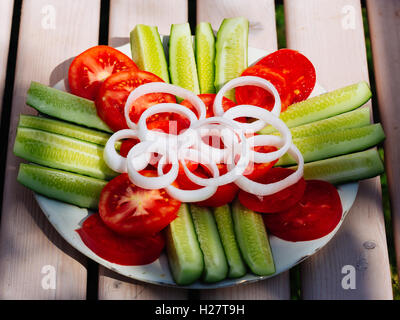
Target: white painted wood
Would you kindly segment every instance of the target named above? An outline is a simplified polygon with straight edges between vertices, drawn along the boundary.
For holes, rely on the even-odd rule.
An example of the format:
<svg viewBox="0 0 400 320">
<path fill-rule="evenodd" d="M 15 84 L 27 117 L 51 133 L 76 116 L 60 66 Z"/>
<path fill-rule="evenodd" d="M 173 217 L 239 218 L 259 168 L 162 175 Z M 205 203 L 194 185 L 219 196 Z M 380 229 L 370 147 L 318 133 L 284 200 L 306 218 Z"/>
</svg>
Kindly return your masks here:
<svg viewBox="0 0 400 320">
<path fill-rule="evenodd" d="M 302 284 L 302 295 L 304 299 L 392 299 L 392 290 L 382 207 L 380 181 L 379 177 L 361 182 L 357 199 L 339 232 L 327 247 L 303 263 L 301 268 Z M 366 59 L 365 43 L 360 4 L 360 0 L 286 0 L 284 4 L 288 47 L 302 51 L 314 64 L 317 71 L 317 81 L 329 91 L 362 80 L 368 81 L 368 71 Z M 341 269 L 346 265 L 351 265 L 355 267 L 356 273 L 356 289 L 343 290 L 341 283 L 344 276 Z"/>
<path fill-rule="evenodd" d="M 20 160 L 14 156 L 12 151 L 17 123 L 21 113 L 36 113 L 25 105 L 26 92 L 31 80 L 49 84 L 64 77 L 67 73 L 69 63 L 63 62 L 98 42 L 100 0 L 72 0 L 68 1 L 46 0 L 24 0 L 22 10 L 13 98 L 7 159 L 0 234 L 0 299 L 86 299 L 86 259 L 66 243 L 56 232 L 38 207 L 31 191 L 19 184 L 16 180 Z M 55 271 L 56 281 L 55 289 L 46 288 L 46 277 L 53 270 Z"/>
</svg>

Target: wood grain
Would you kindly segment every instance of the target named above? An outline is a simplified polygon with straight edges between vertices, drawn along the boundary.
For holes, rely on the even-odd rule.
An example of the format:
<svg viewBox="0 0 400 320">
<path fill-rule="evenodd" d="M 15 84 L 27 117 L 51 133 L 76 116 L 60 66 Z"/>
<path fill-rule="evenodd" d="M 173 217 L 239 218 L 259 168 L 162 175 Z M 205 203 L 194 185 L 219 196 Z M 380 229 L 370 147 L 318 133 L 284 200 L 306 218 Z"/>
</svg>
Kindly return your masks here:
<svg viewBox="0 0 400 320">
<path fill-rule="evenodd" d="M 385 155 L 385 163 L 391 203 L 392 220 L 398 270 L 400 270 L 400 189 L 398 182 L 400 175 L 400 167 L 397 162 L 400 157 L 400 149 L 398 143 L 400 136 L 399 126 L 400 120 L 400 116 L 397 109 L 400 104 L 400 97 L 398 93 L 400 86 L 400 2 L 395 0 L 380 1 L 372 0 L 368 0 L 367 5 L 375 74 L 377 94 L 380 112 L 380 118 L 382 122 L 386 136 L 384 145 Z"/>
<path fill-rule="evenodd" d="M 250 21 L 249 40 L 249 46 L 267 50 L 269 52 L 277 50 L 277 39 L 275 21 L 275 9 L 273 0 L 241 1 L 243 0 L 222 0 L 218 1 L 208 0 L 197 0 L 197 22 L 206 21 L 211 23 L 214 30 L 218 30 L 221 23 L 224 18 L 239 16 L 244 16 Z M 289 273 L 287 272 L 273 278 L 252 284 L 238 286 L 230 288 L 214 290 L 201 290 L 200 295 L 201 299 L 224 299 L 228 300 L 235 299 L 290 299 Z"/>
<path fill-rule="evenodd" d="M 0 54 L 0 121 L 1 117 L 2 104 L 4 92 L 6 76 L 7 66 L 7 59 L 8 55 L 10 38 L 11 26 L 13 10 L 13 0 L 4 0 L 0 2 L 0 10 L 1 14 L 0 25 L 0 49 L 1 47 Z"/>
<path fill-rule="evenodd" d="M 136 25 L 140 23 L 152 25 L 156 25 L 161 34 L 169 34 L 170 25 L 173 23 L 182 23 L 188 21 L 188 9 L 186 0 L 161 1 L 153 0 L 112 0 L 110 4 L 109 39 L 110 45 L 118 46 L 128 42 L 130 32 Z M 122 277 L 101 266 L 99 267 L 99 285 L 98 293 L 99 299 L 136 299 L 140 300 L 147 299 L 186 299 L 188 294 L 187 290 L 167 288 L 143 283 Z"/>
<path fill-rule="evenodd" d="M 65 77 L 69 65 L 64 61 L 93 45 L 97 44 L 99 20 L 100 0 L 89 0 L 85 1 L 75 0 L 66 1 L 48 0 L 24 0 L 22 10 L 13 98 L 7 159 L 0 234 L 0 299 L 86 299 L 86 259 L 65 242 L 49 223 L 37 205 L 32 192 L 18 183 L 16 179 L 19 164 L 21 160 L 16 158 L 12 151 L 17 123 L 21 113 L 35 113 L 25 105 L 26 92 L 32 79 L 47 84 L 56 78 Z M 42 272 L 44 266 L 53 266 L 56 273 L 56 289 L 43 289 L 42 282 L 45 276 Z"/>
<path fill-rule="evenodd" d="M 361 182 L 357 198 L 353 206 L 340 230 L 333 240 L 325 248 L 302 264 L 301 272 L 302 284 L 302 294 L 304 299 L 392 299 L 392 290 L 383 216 L 380 182 L 379 177 Z M 299 50 L 305 54 L 315 65 L 317 72 L 317 81 L 328 90 L 334 89 L 363 80 L 368 81 L 368 73 L 360 0 L 286 0 L 284 4 L 288 47 Z M 342 278 L 346 275 L 341 272 L 344 265 L 351 265 L 355 267 L 356 273 L 356 289 L 344 290 L 341 285 Z"/>
</svg>

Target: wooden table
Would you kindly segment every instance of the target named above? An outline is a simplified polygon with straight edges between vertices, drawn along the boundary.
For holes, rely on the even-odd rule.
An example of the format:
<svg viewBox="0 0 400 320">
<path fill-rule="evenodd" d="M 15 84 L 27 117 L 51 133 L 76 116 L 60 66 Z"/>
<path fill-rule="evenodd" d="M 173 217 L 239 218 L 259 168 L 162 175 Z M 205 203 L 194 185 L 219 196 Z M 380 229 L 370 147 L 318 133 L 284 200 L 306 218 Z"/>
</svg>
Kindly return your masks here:
<svg viewBox="0 0 400 320">
<path fill-rule="evenodd" d="M 169 33 L 170 24 L 189 21 L 187 0 L 84 0 L 25 0 L 21 1 L 1 0 L 0 5 L 0 42 L 0 98 L 5 93 L 1 123 L 4 177 L 0 237 L 0 299 L 84 299 L 95 296 L 101 299 L 290 299 L 289 271 L 271 279 L 252 284 L 217 290 L 190 291 L 154 286 L 124 278 L 102 267 L 87 267 L 95 265 L 66 243 L 51 226 L 38 207 L 31 192 L 15 181 L 20 160 L 13 155 L 12 150 L 16 127 L 19 115 L 33 113 L 32 109 L 25 105 L 25 97 L 29 82 L 33 80 L 52 85 L 65 76 L 71 57 L 99 42 L 99 31 L 108 32 L 108 44 L 117 45 L 126 40 L 131 29 L 138 23 L 157 25 L 161 33 Z M 361 182 L 356 202 L 337 235 L 323 250 L 300 265 L 302 299 L 393 299 L 379 177 Z M 317 70 L 318 80 L 328 91 L 361 80 L 369 81 L 360 0 L 285 0 L 284 4 L 285 12 L 287 46 L 301 51 L 313 61 Z M 400 0 L 367 0 L 367 5 L 375 69 L 377 94 L 382 120 L 387 136 L 385 145 L 387 170 L 392 202 L 394 229 L 398 261 L 400 256 L 400 216 L 399 185 L 396 181 L 400 176 L 399 156 L 400 150 L 396 142 L 400 137 L 399 122 L 400 116 L 396 109 L 400 102 L 399 96 L 396 92 L 400 85 Z M 191 22 L 210 21 L 216 30 L 224 17 L 245 16 L 250 20 L 249 45 L 272 52 L 277 49 L 274 0 L 198 0 L 194 5 L 196 14 L 190 16 Z M 344 276 L 342 269 L 346 264 L 356 267 L 356 289 L 343 289 L 341 284 Z M 54 271 L 56 275 L 55 287 L 43 284 L 46 274 Z M 13 35 L 9 52 L 11 27 L 19 36 Z"/>
</svg>

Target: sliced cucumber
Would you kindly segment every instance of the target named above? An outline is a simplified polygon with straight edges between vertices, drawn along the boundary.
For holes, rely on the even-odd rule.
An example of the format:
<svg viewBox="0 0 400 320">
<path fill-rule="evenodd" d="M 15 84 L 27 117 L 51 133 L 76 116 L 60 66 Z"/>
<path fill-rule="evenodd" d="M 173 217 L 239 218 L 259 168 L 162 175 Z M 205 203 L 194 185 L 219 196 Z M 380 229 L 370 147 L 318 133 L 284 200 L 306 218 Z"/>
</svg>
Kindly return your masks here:
<svg viewBox="0 0 400 320">
<path fill-rule="evenodd" d="M 215 88 L 214 84 L 215 78 L 215 67 L 214 63 L 215 57 L 215 40 L 214 33 L 212 29 L 211 24 L 206 22 L 201 22 L 196 26 L 195 43 L 195 52 L 197 69 L 199 82 L 200 92 L 201 94 L 206 93 L 215 93 Z"/>
<path fill-rule="evenodd" d="M 241 205 L 237 199 L 233 204 L 233 218 L 236 236 L 242 256 L 252 272 L 257 275 L 265 276 L 275 273 L 275 267 L 271 250 L 266 230 L 261 215 L 250 210 Z"/>
<path fill-rule="evenodd" d="M 76 125 L 62 121 L 41 117 L 37 116 L 23 115 L 21 114 L 18 126 L 27 128 L 36 129 L 78 139 L 81 140 L 94 143 L 100 145 L 105 145 L 109 138 L 110 138 L 110 134 Z"/>
<path fill-rule="evenodd" d="M 248 37 L 249 23 L 247 19 L 242 17 L 232 18 L 224 19 L 217 33 L 215 67 L 216 67 L 215 74 L 215 87 L 217 91 L 227 82 L 239 76 L 248 65 Z M 234 101 L 234 90 L 227 92 L 226 96 Z"/>
<path fill-rule="evenodd" d="M 182 204 L 178 212 L 178 217 L 170 223 L 166 230 L 166 242 L 167 254 L 171 272 L 175 281 L 179 285 L 187 285 L 192 283 L 200 278 L 203 272 L 204 266 L 203 255 L 200 248 L 194 228 L 192 219 L 187 204 Z"/>
<path fill-rule="evenodd" d="M 286 124 L 290 128 L 299 126 L 305 124 L 324 119 L 349 111 L 353 110 L 366 103 L 371 98 L 371 92 L 368 84 L 364 81 L 341 88 L 291 105 L 285 112 L 281 113 L 280 117 Z M 274 127 L 268 126 L 262 130 L 263 135 L 274 131 Z"/>
<path fill-rule="evenodd" d="M 79 206 L 84 208 L 97 209 L 100 196 L 102 190 L 107 183 L 107 181 L 84 176 L 59 170 L 52 169 L 32 164 L 25 164 L 21 163 L 19 169 L 17 179 L 20 183 L 32 190 L 47 197 L 51 198 Z"/>
<path fill-rule="evenodd" d="M 157 27 L 140 24 L 137 24 L 130 34 L 130 41 L 132 57 L 133 60 L 141 70 L 144 70 L 155 74 L 161 78 L 167 83 L 169 83 L 169 77 L 168 68 L 162 43 Z"/>
<path fill-rule="evenodd" d="M 305 164 L 304 169 L 304 175 L 305 179 L 315 179 L 327 181 L 333 184 L 339 184 L 362 180 L 380 175 L 384 172 L 384 166 L 382 161 L 376 148 L 368 150 L 327 159 Z"/>
<path fill-rule="evenodd" d="M 228 276 L 231 278 L 236 278 L 244 276 L 246 273 L 246 267 L 240 253 L 238 245 L 236 239 L 235 235 L 233 222 L 231 213 L 229 205 L 225 205 L 213 209 L 214 216 L 217 224 L 218 230 L 224 249 L 227 260 L 229 267 L 229 272 Z"/>
<path fill-rule="evenodd" d="M 228 273 L 228 266 L 222 244 L 218 232 L 217 226 L 213 214 L 208 208 L 191 205 L 190 209 L 202 253 L 203 253 L 205 266 L 203 276 L 203 280 L 206 282 L 215 282 L 220 281 L 226 278 Z"/>
<path fill-rule="evenodd" d="M 169 43 L 169 64 L 171 80 L 172 83 L 189 90 L 197 94 L 200 92 L 196 64 L 193 47 L 191 31 L 190 28 L 189 23 L 184 23 L 182 24 L 173 24 L 171 27 Z"/>
<path fill-rule="evenodd" d="M 369 108 L 360 108 L 353 111 L 348 112 L 332 117 L 307 124 L 296 127 L 290 129 L 293 139 L 302 138 L 310 136 L 314 136 L 340 130 L 351 128 L 357 128 L 369 125 L 370 123 L 370 112 Z M 273 133 L 274 135 L 278 135 L 277 133 Z"/>
<path fill-rule="evenodd" d="M 96 178 L 108 180 L 118 175 L 106 165 L 103 159 L 103 147 L 95 144 L 39 130 L 19 127 L 18 127 L 14 147 L 14 154 L 29 161 L 46 166 L 90 176 Z"/>
<path fill-rule="evenodd" d="M 98 116 L 94 102 L 74 95 L 69 93 L 58 90 L 44 85 L 37 82 L 31 82 L 31 84 L 27 94 L 27 99 L 26 103 L 40 112 L 59 119 L 69 121 L 78 124 L 108 132 L 113 132 Z"/>
<path fill-rule="evenodd" d="M 315 136 L 293 139 L 293 143 L 295 144 L 302 154 L 305 162 L 310 162 L 325 159 L 336 156 L 361 151 L 374 146 L 381 142 L 385 137 L 381 124 L 372 124 L 365 127 L 345 129 Z M 282 166 L 291 165 L 296 163 L 292 157 L 288 154 L 286 154 L 275 164 L 278 166 Z"/>
</svg>

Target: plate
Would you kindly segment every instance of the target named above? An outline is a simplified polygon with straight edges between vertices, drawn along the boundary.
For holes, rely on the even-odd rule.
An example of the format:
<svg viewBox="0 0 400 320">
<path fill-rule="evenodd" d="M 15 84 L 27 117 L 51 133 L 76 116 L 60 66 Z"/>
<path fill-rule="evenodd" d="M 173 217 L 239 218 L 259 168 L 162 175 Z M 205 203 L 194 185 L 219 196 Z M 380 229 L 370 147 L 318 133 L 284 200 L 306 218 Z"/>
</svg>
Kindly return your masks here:
<svg viewBox="0 0 400 320">
<path fill-rule="evenodd" d="M 166 286 L 180 287 L 175 284 L 169 269 L 166 253 L 162 253 L 159 259 L 150 264 L 141 266 L 124 266 L 113 263 L 103 259 L 91 251 L 82 241 L 79 235 L 75 230 L 80 228 L 83 222 L 92 212 L 86 209 L 47 198 L 38 194 L 34 195 L 40 207 L 50 222 L 58 232 L 67 242 L 84 255 L 107 268 L 127 277 L 150 283 Z M 236 279 L 228 279 L 212 284 L 203 283 L 199 281 L 187 286 L 182 287 L 192 289 L 209 289 L 226 287 L 246 283 L 253 282 L 272 277 L 286 271 L 315 253 L 327 244 L 333 237 L 339 229 L 345 217 L 355 200 L 358 189 L 358 183 L 351 183 L 338 186 L 338 191 L 342 202 L 343 212 L 341 220 L 334 230 L 327 235 L 317 240 L 297 242 L 291 242 L 280 239 L 274 236 L 269 236 L 270 243 L 275 263 L 276 273 L 270 276 L 258 276 L 248 273 L 243 277 Z M 249 47 L 248 54 L 250 65 L 269 53 L 263 50 Z M 131 56 L 129 43 L 116 48 L 129 56 Z M 310 96 L 314 96 L 326 92 L 318 83 Z M 53 87 L 61 90 L 65 90 L 65 82 L 63 79 Z M 167 43 L 165 36 L 163 43 Z"/>
</svg>

